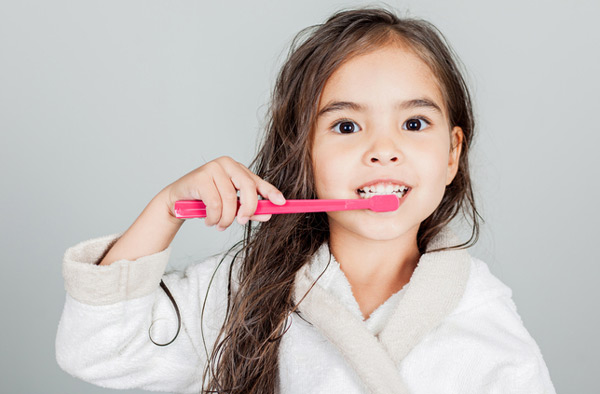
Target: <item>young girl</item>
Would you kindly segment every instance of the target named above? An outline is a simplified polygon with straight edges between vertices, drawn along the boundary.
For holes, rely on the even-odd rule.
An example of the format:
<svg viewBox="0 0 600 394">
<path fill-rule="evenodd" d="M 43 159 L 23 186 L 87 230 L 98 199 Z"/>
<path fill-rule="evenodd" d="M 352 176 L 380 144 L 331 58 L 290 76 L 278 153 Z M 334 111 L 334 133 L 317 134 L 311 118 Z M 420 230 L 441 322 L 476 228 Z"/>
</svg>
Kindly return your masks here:
<svg viewBox="0 0 600 394">
<path fill-rule="evenodd" d="M 229 157 L 220 157 L 192 171 L 159 192 L 127 231 L 82 242 L 66 251 L 63 268 L 67 296 L 56 339 L 57 360 L 61 368 L 79 378 L 104 387 L 191 393 L 208 392 L 231 393 L 555 393 L 538 345 L 524 327 L 511 298 L 511 290 L 491 274 L 485 263 L 469 255 L 448 225 L 462 209 L 470 213 L 473 223 L 471 240 L 477 241 L 479 227 L 469 172 L 468 150 L 473 139 L 474 125 L 469 92 L 452 53 L 439 32 L 425 20 L 401 19 L 385 9 L 357 9 L 336 13 L 322 25 L 314 26 L 302 42 L 296 40 L 275 84 L 266 136 L 251 170 Z M 179 272 L 165 273 L 171 242 L 185 220 L 174 217 L 175 200 L 202 199 L 208 207 L 205 223 L 223 231 L 236 220 L 247 227 L 243 241 L 229 251 Z M 402 205 L 394 212 L 378 213 L 367 210 L 254 216 L 259 196 L 281 206 L 288 199 L 346 199 L 396 193 Z M 236 214 L 238 194 L 241 205 Z"/>
</svg>

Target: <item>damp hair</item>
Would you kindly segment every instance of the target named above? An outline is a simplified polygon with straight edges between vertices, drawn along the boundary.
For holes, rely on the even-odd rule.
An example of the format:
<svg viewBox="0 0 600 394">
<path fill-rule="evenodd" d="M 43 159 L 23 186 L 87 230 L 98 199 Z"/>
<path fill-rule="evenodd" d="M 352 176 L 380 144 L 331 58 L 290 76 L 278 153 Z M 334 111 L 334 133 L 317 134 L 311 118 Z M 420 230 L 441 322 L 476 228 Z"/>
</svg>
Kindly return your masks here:
<svg viewBox="0 0 600 394">
<path fill-rule="evenodd" d="M 319 98 L 326 81 L 341 64 L 351 58 L 390 44 L 401 44 L 413 51 L 431 70 L 438 82 L 447 111 L 449 128 L 460 126 L 463 134 L 458 170 L 435 211 L 421 223 L 417 235 L 418 250 L 423 254 L 429 241 L 461 213 L 471 226 L 471 237 L 464 243 L 430 251 L 468 248 L 477 242 L 479 235 L 479 219 L 483 220 L 476 209 L 469 170 L 469 149 L 474 138 L 475 125 L 471 97 L 460 67 L 461 63 L 441 32 L 429 22 L 414 18 L 402 18 L 390 9 L 365 7 L 338 11 L 323 23 L 307 27 L 298 33 L 292 41 L 288 55 L 276 79 L 270 102 L 264 136 L 256 156 L 249 167 L 257 175 L 275 186 L 289 199 L 316 199 L 311 157 L 311 134 L 315 124 Z M 215 344 L 205 344 L 207 360 L 202 376 L 205 393 L 274 393 L 276 389 L 279 345 L 291 314 L 298 312 L 292 293 L 296 273 L 314 254 L 323 243 L 329 241 L 329 224 L 325 213 L 274 215 L 269 221 L 256 224 L 250 221 L 245 227 L 243 238 L 222 257 L 219 267 L 226 257 L 230 261 L 226 316 Z M 181 321 L 176 302 L 162 281 L 161 286 L 174 304 L 180 328 Z M 232 289 L 233 280 L 237 283 L 237 290 Z"/>
</svg>

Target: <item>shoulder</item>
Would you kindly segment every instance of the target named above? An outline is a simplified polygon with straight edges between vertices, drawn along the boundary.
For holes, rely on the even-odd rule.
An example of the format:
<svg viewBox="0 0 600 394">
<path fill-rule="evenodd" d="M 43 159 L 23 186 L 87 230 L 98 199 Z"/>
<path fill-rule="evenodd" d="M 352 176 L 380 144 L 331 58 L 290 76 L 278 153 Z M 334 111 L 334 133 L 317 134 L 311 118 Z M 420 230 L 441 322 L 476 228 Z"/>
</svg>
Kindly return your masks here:
<svg viewBox="0 0 600 394">
<path fill-rule="evenodd" d="M 539 353 L 539 348 L 525 327 L 512 298 L 512 290 L 504 283 L 490 272 L 488 265 L 479 259 L 472 257 L 470 276 L 462 298 L 455 310 L 450 314 L 449 318 L 455 325 L 468 331 L 473 336 L 495 344 L 501 344 L 503 349 L 514 355 L 520 353 L 524 361 L 533 361 Z"/>
<path fill-rule="evenodd" d="M 481 305 L 501 299 L 512 299 L 512 290 L 503 282 L 492 273 L 486 263 L 479 259 L 471 256 L 470 272 L 463 296 L 456 308 L 452 313 L 452 315 L 466 312 Z"/>
<path fill-rule="evenodd" d="M 453 342 L 457 347 L 454 351 L 468 359 L 477 360 L 477 368 L 481 368 L 485 373 L 489 383 L 498 384 L 512 392 L 513 385 L 523 388 L 528 387 L 531 393 L 553 393 L 552 383 L 540 349 L 535 340 L 527 330 L 512 298 L 512 290 L 492 273 L 486 263 L 471 256 L 471 271 L 463 296 L 457 307 L 435 331 L 440 337 L 453 338 Z M 511 390 L 506 387 L 501 385 L 510 385 Z"/>
<path fill-rule="evenodd" d="M 497 348 L 498 353 L 504 353 L 508 357 L 518 357 L 523 364 L 534 365 L 538 363 L 541 356 L 539 348 L 525 327 L 512 298 L 512 290 L 504 283 L 490 272 L 488 265 L 479 259 L 472 257 L 470 276 L 462 298 L 457 307 L 448 317 L 448 321 L 458 328 L 460 332 L 468 332 L 470 337 L 476 342 L 488 343 L 491 348 Z"/>
</svg>

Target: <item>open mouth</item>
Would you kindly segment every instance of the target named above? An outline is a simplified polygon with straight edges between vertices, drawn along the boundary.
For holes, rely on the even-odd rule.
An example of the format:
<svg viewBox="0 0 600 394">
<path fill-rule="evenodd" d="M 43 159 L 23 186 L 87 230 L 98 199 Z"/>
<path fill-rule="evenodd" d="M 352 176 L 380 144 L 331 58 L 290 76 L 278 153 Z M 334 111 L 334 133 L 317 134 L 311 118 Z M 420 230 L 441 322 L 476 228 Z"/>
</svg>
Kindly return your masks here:
<svg viewBox="0 0 600 394">
<path fill-rule="evenodd" d="M 408 193 L 411 189 L 410 187 L 403 185 L 399 185 L 391 183 L 380 183 L 372 185 L 362 188 L 364 189 L 357 189 L 356 191 L 360 198 L 369 198 L 375 195 L 379 195 L 394 194 L 401 198 Z"/>
</svg>

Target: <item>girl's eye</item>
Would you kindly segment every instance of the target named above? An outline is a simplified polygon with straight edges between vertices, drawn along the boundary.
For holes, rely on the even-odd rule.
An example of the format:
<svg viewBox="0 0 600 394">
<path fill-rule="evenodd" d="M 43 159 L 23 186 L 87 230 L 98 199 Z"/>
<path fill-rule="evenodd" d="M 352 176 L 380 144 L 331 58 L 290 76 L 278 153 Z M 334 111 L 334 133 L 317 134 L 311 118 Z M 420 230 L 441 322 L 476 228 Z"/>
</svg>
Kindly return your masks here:
<svg viewBox="0 0 600 394">
<path fill-rule="evenodd" d="M 405 130 L 414 131 L 420 131 L 427 126 L 431 125 L 428 121 L 422 118 L 413 118 L 408 120 L 404 123 L 403 127 Z"/>
<path fill-rule="evenodd" d="M 332 128 L 335 132 L 342 134 L 348 134 L 353 133 L 360 130 L 360 128 L 355 122 L 348 120 L 343 120 L 334 124 Z"/>
</svg>

